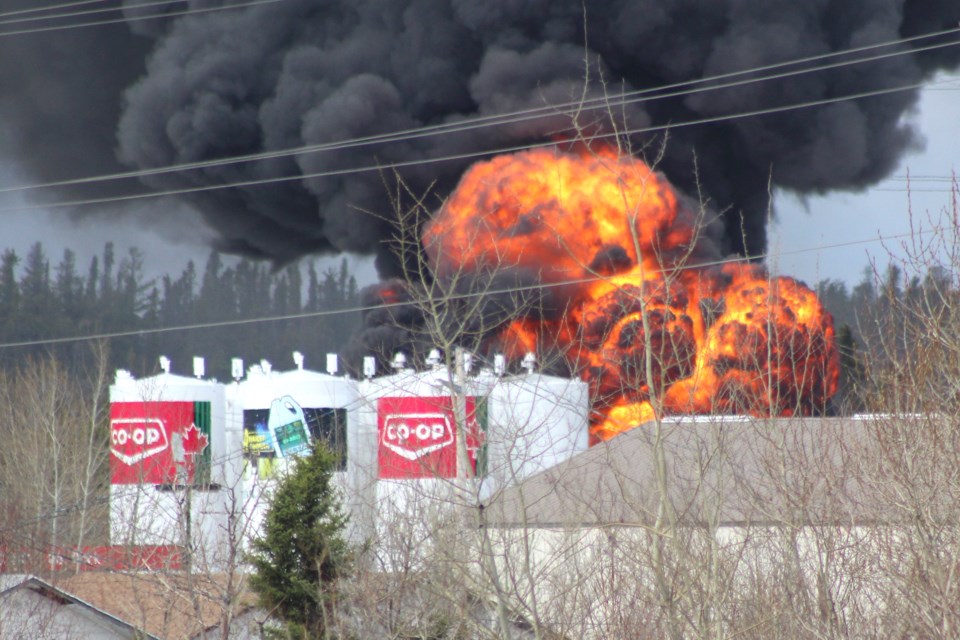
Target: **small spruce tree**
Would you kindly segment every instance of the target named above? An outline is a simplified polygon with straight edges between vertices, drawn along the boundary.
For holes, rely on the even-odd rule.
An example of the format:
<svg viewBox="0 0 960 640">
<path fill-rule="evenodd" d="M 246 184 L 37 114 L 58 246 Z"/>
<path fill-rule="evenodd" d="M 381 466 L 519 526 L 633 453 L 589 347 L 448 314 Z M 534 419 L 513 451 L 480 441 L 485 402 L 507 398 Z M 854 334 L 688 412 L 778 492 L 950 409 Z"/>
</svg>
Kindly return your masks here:
<svg viewBox="0 0 960 640">
<path fill-rule="evenodd" d="M 262 535 L 253 541 L 250 561 L 254 569 L 250 582 L 262 605 L 282 620 L 285 626 L 278 636 L 292 638 L 325 638 L 331 630 L 337 578 L 344 573 L 348 559 L 348 547 L 343 534 L 346 522 L 337 490 L 331 482 L 336 465 L 336 455 L 324 444 L 318 443 L 309 455 L 298 459 L 292 471 L 282 479 L 273 496 L 266 517 Z"/>
</svg>

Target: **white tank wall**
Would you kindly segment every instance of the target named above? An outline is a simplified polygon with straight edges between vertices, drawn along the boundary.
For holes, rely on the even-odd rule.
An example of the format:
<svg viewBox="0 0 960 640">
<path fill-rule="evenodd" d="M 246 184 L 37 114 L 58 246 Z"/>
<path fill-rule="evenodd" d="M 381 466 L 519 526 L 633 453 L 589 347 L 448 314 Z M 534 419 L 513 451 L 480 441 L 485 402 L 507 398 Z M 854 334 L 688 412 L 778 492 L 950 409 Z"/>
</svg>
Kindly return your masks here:
<svg viewBox="0 0 960 640">
<path fill-rule="evenodd" d="M 476 487 L 478 499 L 485 500 L 496 490 L 550 467 L 588 448 L 589 391 L 584 381 L 532 373 L 500 378 L 487 370 L 467 379 L 465 395 L 486 399 L 487 427 L 484 441 L 485 457 L 485 475 Z M 360 397 L 356 427 L 349 440 L 352 447 L 348 472 L 350 504 L 354 540 L 369 539 L 372 535 L 389 536 L 388 521 L 397 519 L 426 520 L 440 516 L 432 511 L 455 503 L 454 484 L 450 479 L 378 479 L 378 399 L 386 397 L 434 397 L 450 395 L 450 377 L 447 369 L 440 367 L 426 372 L 404 371 L 393 375 L 362 381 L 358 386 Z"/>
<path fill-rule="evenodd" d="M 351 539 L 358 542 L 369 539 L 376 533 L 379 524 L 397 516 L 421 518 L 424 509 L 433 509 L 438 503 L 451 504 L 453 497 L 453 484 L 450 479 L 379 479 L 378 457 L 379 443 L 378 418 L 378 399 L 392 397 L 437 397 L 450 396 L 451 375 L 448 369 L 441 366 L 424 371 L 404 370 L 391 375 L 361 381 L 358 385 L 360 399 L 357 412 L 356 431 L 347 441 L 352 446 L 348 460 L 348 491 L 351 516 Z M 492 375 L 482 375 L 469 378 L 464 390 L 467 396 L 486 397 L 496 380 Z"/>
<path fill-rule="evenodd" d="M 192 488 L 189 509 L 186 504 L 187 489 L 160 490 L 154 485 L 119 484 L 110 486 L 110 544 L 182 544 L 187 513 L 191 522 L 191 542 L 199 561 L 204 561 L 203 554 L 210 554 L 210 562 L 214 563 L 215 550 L 228 547 L 230 542 L 226 537 L 230 527 L 233 491 L 239 487 L 241 452 L 227 436 L 227 410 L 225 387 L 217 382 L 166 374 L 135 380 L 124 372 L 118 372 L 117 379 L 110 389 L 110 403 L 143 402 L 209 402 L 211 407 L 209 440 L 210 456 L 210 482 L 213 489 Z"/>
<path fill-rule="evenodd" d="M 185 539 L 188 519 L 190 524 L 190 540 L 196 563 L 212 570 L 221 570 L 227 565 L 231 534 L 239 541 L 238 528 L 242 522 L 241 518 L 230 519 L 229 514 L 233 512 L 229 492 L 225 489 L 209 491 L 179 489 L 173 490 L 159 490 L 156 486 L 111 485 L 111 544 L 135 546 L 144 545 L 182 545 Z M 190 498 L 188 507 L 187 494 Z"/>
<path fill-rule="evenodd" d="M 230 473 L 234 470 L 226 462 L 237 452 L 228 450 L 226 438 L 227 412 L 225 389 L 223 385 L 214 381 L 202 380 L 169 374 L 165 374 L 141 379 L 135 379 L 118 373 L 117 379 L 110 389 L 110 404 L 122 402 L 209 402 L 211 406 L 211 430 L 209 444 L 211 461 L 210 482 L 222 485 L 228 485 L 236 482 L 237 478 Z"/>
<path fill-rule="evenodd" d="M 491 391 L 488 398 L 487 467 L 483 491 L 484 498 L 496 490 L 515 483 L 555 465 L 588 448 L 588 429 L 589 395 L 588 385 L 581 380 L 532 373 L 503 378 Z"/>
<path fill-rule="evenodd" d="M 378 469 L 377 450 L 378 431 L 376 399 L 381 385 L 370 380 L 365 380 L 358 383 L 359 396 L 355 419 L 350 425 L 347 441 L 348 452 L 347 465 L 347 497 L 346 506 L 350 516 L 348 524 L 348 539 L 355 543 L 361 543 L 373 537 L 376 520 L 376 493 Z"/>
<path fill-rule="evenodd" d="M 270 370 L 265 371 L 261 366 L 254 366 L 249 370 L 246 379 L 228 386 L 228 402 L 230 415 L 228 432 L 235 441 L 236 451 L 242 451 L 244 432 L 244 410 L 269 410 L 275 401 L 290 395 L 302 408 L 347 409 L 346 441 L 348 466 L 352 457 L 351 434 L 354 429 L 358 399 L 357 382 L 351 379 L 307 370 L 276 371 Z M 261 530 L 270 496 L 277 483 L 277 477 L 265 478 L 258 477 L 255 469 L 248 467 L 243 474 L 241 502 L 245 519 L 244 538 L 248 539 Z M 334 473 L 333 483 L 343 490 L 347 484 L 347 471 Z M 290 461 L 276 457 L 271 463 L 276 473 L 283 473 Z"/>
</svg>

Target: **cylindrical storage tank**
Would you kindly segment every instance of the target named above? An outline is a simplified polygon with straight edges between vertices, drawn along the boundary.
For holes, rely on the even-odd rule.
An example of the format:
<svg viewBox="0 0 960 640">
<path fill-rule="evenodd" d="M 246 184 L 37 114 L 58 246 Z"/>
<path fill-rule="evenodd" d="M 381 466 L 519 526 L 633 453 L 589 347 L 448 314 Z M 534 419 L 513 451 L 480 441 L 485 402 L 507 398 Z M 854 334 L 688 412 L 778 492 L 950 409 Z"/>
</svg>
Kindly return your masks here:
<svg viewBox="0 0 960 640">
<path fill-rule="evenodd" d="M 237 482 L 228 463 L 231 455 L 225 438 L 226 408 L 224 387 L 216 382 L 166 374 L 136 380 L 127 371 L 118 371 L 115 382 L 110 389 L 110 465 L 111 477 L 110 532 L 111 544 L 142 545 L 185 544 L 188 539 L 196 556 L 216 563 L 215 557 L 229 541 L 223 538 L 230 515 L 228 493 Z"/>
<path fill-rule="evenodd" d="M 346 490 L 346 469 L 351 456 L 349 433 L 355 420 L 357 404 L 357 382 L 351 379 L 303 369 L 279 372 L 272 369 L 267 362 L 248 368 L 246 379 L 230 385 L 231 428 L 239 433 L 244 458 L 243 479 L 243 500 L 247 538 L 259 531 L 269 504 L 269 496 L 282 474 L 289 469 L 295 457 L 307 453 L 313 441 L 324 440 L 339 457 L 338 468 L 334 475 L 334 483 L 342 491 Z"/>
<path fill-rule="evenodd" d="M 426 371 L 402 370 L 392 375 L 364 380 L 359 383 L 360 397 L 355 444 L 350 463 L 352 536 L 359 541 L 396 534 L 402 537 L 410 534 L 410 526 L 422 527 L 435 516 L 449 512 L 449 507 L 455 503 L 455 483 L 466 471 L 459 468 L 457 414 L 462 412 L 465 419 L 465 453 L 471 467 L 470 476 L 476 471 L 486 427 L 486 398 L 496 380 L 493 376 L 471 376 L 460 382 L 445 366 L 435 366 Z"/>
<path fill-rule="evenodd" d="M 491 390 L 488 399 L 488 425 L 486 441 L 486 479 L 484 483 L 484 497 L 501 488 L 517 483 L 530 476 L 553 466 L 588 448 L 589 389 L 586 383 L 577 378 L 563 378 L 533 372 L 502 378 Z"/>
</svg>

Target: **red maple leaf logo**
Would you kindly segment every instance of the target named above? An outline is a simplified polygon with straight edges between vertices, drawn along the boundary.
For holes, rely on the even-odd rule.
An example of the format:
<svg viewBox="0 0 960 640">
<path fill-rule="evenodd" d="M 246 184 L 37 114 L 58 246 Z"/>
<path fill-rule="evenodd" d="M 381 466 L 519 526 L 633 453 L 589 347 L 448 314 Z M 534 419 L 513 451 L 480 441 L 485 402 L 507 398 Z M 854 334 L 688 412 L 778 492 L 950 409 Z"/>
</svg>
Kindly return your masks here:
<svg viewBox="0 0 960 640">
<path fill-rule="evenodd" d="M 183 454 L 183 460 L 175 460 L 176 466 L 183 466 L 189 481 L 193 481 L 196 464 L 195 457 L 200 453 L 208 446 L 209 440 L 208 436 L 199 430 L 194 422 L 188 428 L 181 428 L 181 438 Z"/>
<path fill-rule="evenodd" d="M 208 445 L 208 436 L 199 430 L 194 422 L 190 426 L 183 430 L 183 446 L 185 455 L 190 456 L 194 456 L 202 452 Z"/>
</svg>

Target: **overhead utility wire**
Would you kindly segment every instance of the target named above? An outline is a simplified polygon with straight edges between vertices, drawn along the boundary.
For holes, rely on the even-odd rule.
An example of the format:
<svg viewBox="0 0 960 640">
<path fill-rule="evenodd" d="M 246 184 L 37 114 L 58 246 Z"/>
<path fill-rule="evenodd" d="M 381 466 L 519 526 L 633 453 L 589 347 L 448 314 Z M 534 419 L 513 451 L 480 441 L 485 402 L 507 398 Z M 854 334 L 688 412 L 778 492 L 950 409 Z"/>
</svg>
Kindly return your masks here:
<svg viewBox="0 0 960 640">
<path fill-rule="evenodd" d="M 154 198 L 295 181 L 316 178 L 380 171 L 477 158 L 498 154 L 518 152 L 533 149 L 555 146 L 555 142 L 530 143 L 501 148 L 428 158 L 352 167 L 293 175 L 236 181 L 220 184 L 190 187 L 143 193 L 18 206 L 0 208 L 0 213 L 125 202 Z M 588 142 L 642 133 L 647 133 L 773 114 L 900 92 L 922 87 L 927 83 L 915 83 L 905 85 L 829 98 L 717 116 L 712 116 L 674 123 L 629 129 L 620 132 L 585 134 L 578 139 Z"/>
<path fill-rule="evenodd" d="M 7 20 L 5 14 L 0 13 L 0 25 L 16 24 L 28 22 L 33 22 L 45 20 L 54 20 L 105 13 L 112 13 L 121 12 L 125 9 L 132 9 L 136 10 L 164 5 L 177 4 L 181 4 L 190 0 L 153 0 L 155 1 L 139 3 L 135 5 L 106 7 L 73 12 L 25 17 Z M 72 25 L 60 25 L 71 29 Z M 164 16 L 171 14 L 162 14 Z M 149 17 L 156 17 L 152 15 Z"/>
<path fill-rule="evenodd" d="M 474 118 L 456 123 L 439 124 L 331 142 L 180 164 L 29 185 L 1 188 L 2 193 L 121 180 L 246 162 L 350 148 L 388 142 L 397 142 L 525 121 L 559 113 L 567 109 L 593 110 L 740 86 L 873 61 L 925 51 L 960 45 L 960 41 L 934 44 L 928 46 L 789 71 L 777 74 L 702 87 L 693 86 L 734 77 L 901 44 L 906 42 L 960 32 L 959 28 L 804 58 L 697 79 L 603 97 Z M 691 86 L 688 90 L 656 94 L 660 92 Z"/>
<path fill-rule="evenodd" d="M 411 301 L 358 306 L 349 308 L 254 318 L 200 323 L 75 336 L 0 343 L 0 349 L 38 346 L 159 334 L 191 330 L 208 329 L 272 322 L 324 317 L 384 309 L 407 307 L 417 302 Z M 656 270 L 651 272 L 678 272 L 757 260 L 779 259 L 780 257 L 901 239 L 934 233 L 934 229 L 864 239 L 820 245 L 808 248 L 789 251 L 766 252 L 749 256 L 737 256 Z M 453 301 L 470 299 L 488 295 L 519 293 L 583 284 L 609 279 L 609 276 L 592 275 L 556 282 L 542 283 L 446 295 L 445 299 Z"/>
<path fill-rule="evenodd" d="M 129 22 L 182 16 L 186 15 L 203 14 L 242 8 L 253 6 L 271 4 L 288 1 L 289 0 L 249 0 L 245 2 L 219 7 L 195 8 L 144 16 L 131 16 L 120 18 L 45 27 L 40 27 L 11 31 L 0 31 L 0 37 L 14 36 L 58 31 L 71 29 L 120 24 Z"/>
<path fill-rule="evenodd" d="M 104 0 L 80 0 L 75 2 L 70 2 L 44 6 L 35 7 L 23 9 L 6 11 L 0 12 L 0 18 L 5 18 L 10 16 L 27 14 L 32 13 L 37 13 L 75 7 L 78 6 L 101 3 Z"/>
<path fill-rule="evenodd" d="M 895 176 L 887 179 L 887 181 L 906 182 L 955 182 L 960 180 L 960 175 L 955 174 L 951 175 L 944 175 L 926 174 L 912 175 Z"/>
<path fill-rule="evenodd" d="M 870 190 L 877 192 L 908 193 L 953 193 L 957 191 L 957 189 L 951 187 L 935 188 L 909 188 L 905 187 L 893 188 L 877 187 Z"/>
</svg>

